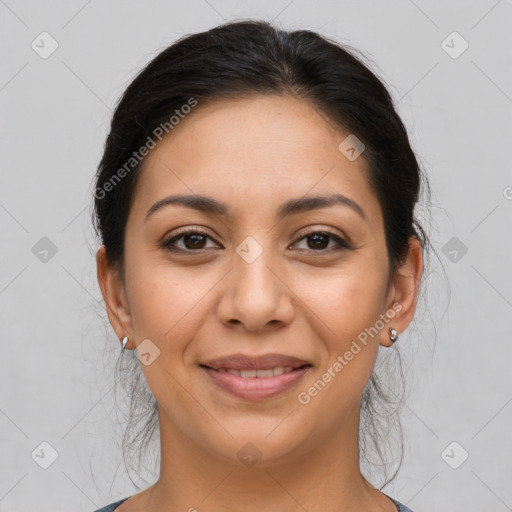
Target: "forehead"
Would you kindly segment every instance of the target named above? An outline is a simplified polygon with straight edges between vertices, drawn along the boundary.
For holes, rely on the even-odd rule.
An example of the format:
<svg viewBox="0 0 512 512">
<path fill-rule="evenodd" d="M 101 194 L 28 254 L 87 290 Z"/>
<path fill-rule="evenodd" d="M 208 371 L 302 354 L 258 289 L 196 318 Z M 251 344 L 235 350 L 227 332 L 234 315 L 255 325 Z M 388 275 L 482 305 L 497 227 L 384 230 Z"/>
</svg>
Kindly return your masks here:
<svg viewBox="0 0 512 512">
<path fill-rule="evenodd" d="M 272 95 L 238 99 L 220 100 L 210 104 L 196 106 L 146 157 L 138 185 L 136 204 L 147 210 L 154 202 L 168 194 L 174 193 L 213 195 L 221 201 L 229 203 L 242 214 L 250 210 L 263 212 L 282 203 L 284 197 L 299 197 L 308 195 L 340 193 L 363 205 L 370 216 L 379 217 L 380 209 L 375 195 L 368 182 L 366 161 L 361 157 L 351 161 L 339 150 L 339 145 L 349 134 L 343 131 L 331 120 L 317 110 L 307 101 L 289 97 Z"/>
</svg>

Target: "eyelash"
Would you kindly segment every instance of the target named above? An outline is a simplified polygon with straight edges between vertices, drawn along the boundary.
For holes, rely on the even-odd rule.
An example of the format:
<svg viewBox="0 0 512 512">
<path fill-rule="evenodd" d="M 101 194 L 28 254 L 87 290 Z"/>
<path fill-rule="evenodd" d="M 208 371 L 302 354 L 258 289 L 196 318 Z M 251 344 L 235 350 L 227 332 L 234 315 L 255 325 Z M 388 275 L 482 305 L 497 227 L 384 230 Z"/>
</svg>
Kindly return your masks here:
<svg viewBox="0 0 512 512">
<path fill-rule="evenodd" d="M 193 228 L 189 228 L 186 230 L 178 233 L 169 239 L 162 242 L 161 246 L 166 250 L 175 252 L 190 253 L 203 253 L 209 248 L 196 250 L 190 249 L 186 249 L 176 248 L 173 244 L 177 241 L 188 235 L 197 234 L 205 236 L 213 240 L 209 235 L 198 229 Z M 317 231 L 313 231 L 303 234 L 295 243 L 317 234 L 328 236 L 337 243 L 339 247 L 333 251 L 336 251 L 350 249 L 350 245 L 343 239 L 337 235 L 328 231 L 318 230 Z M 328 249 L 300 249 L 303 251 L 307 251 L 311 253 L 328 253 L 333 252 L 332 248 Z"/>
</svg>

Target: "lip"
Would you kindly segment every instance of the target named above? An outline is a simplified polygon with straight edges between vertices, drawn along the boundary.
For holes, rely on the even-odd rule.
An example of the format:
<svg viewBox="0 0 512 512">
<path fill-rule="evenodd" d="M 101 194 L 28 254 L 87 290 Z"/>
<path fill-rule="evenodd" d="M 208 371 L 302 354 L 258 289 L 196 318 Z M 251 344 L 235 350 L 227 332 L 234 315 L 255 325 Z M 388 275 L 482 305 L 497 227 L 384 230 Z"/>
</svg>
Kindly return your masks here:
<svg viewBox="0 0 512 512">
<path fill-rule="evenodd" d="M 223 368 L 229 368 L 239 370 L 261 370 L 270 368 L 291 366 L 295 369 L 310 363 L 308 361 L 302 360 L 293 356 L 272 353 L 256 356 L 251 356 L 239 353 L 228 356 L 214 359 L 200 365 L 217 370 Z"/>
<path fill-rule="evenodd" d="M 199 366 L 209 377 L 214 384 L 220 388 L 239 398 L 247 400 L 262 400 L 274 397 L 288 390 L 298 383 L 304 375 L 311 367 L 310 365 L 304 367 L 296 368 L 288 373 L 284 373 L 278 376 L 266 377 L 262 378 L 258 377 L 253 377 L 244 378 L 240 376 L 229 373 L 224 373 L 203 365 Z"/>
</svg>

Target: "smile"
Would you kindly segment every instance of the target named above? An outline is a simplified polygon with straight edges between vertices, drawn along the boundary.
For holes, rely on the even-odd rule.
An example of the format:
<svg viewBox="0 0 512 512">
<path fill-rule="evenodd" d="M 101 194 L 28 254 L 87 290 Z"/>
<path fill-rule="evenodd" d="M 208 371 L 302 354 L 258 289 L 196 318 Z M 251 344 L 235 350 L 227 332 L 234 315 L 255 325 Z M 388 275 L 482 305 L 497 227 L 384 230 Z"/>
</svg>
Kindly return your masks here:
<svg viewBox="0 0 512 512">
<path fill-rule="evenodd" d="M 232 368 L 220 368 L 216 370 L 222 373 L 226 373 L 225 372 L 240 376 L 244 378 L 265 378 L 282 375 L 284 373 L 289 373 L 295 369 L 291 366 L 284 367 L 282 366 L 272 368 L 257 370 L 240 370 Z"/>
<path fill-rule="evenodd" d="M 223 368 L 215 369 L 202 365 L 199 367 L 205 372 L 209 379 L 216 387 L 221 389 L 238 398 L 249 400 L 262 400 L 271 398 L 279 395 L 287 391 L 296 385 L 303 377 L 311 367 L 310 363 L 296 368 L 289 366 L 255 370 L 241 370 L 229 368 Z"/>
</svg>

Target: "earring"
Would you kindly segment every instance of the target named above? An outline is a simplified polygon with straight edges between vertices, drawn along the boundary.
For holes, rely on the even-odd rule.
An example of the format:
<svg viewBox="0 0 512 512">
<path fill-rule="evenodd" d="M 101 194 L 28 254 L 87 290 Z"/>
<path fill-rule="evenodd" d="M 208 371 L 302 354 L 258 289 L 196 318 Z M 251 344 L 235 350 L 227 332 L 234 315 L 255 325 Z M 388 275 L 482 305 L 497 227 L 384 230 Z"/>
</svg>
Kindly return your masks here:
<svg viewBox="0 0 512 512">
<path fill-rule="evenodd" d="M 396 329 L 392 328 L 390 328 L 389 331 L 390 339 L 393 344 L 398 338 L 398 332 Z"/>
<path fill-rule="evenodd" d="M 128 338 L 126 335 L 122 340 L 122 351 L 123 353 L 128 342 Z"/>
</svg>

